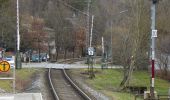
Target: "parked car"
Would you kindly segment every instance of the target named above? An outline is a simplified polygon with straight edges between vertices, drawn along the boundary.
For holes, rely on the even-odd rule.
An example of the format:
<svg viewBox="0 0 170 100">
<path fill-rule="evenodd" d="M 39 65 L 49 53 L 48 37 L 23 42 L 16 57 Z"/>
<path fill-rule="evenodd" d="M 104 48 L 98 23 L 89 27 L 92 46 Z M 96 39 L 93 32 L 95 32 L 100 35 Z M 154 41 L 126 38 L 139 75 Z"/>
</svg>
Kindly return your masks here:
<svg viewBox="0 0 170 100">
<path fill-rule="evenodd" d="M 41 53 L 42 62 L 43 61 L 47 61 L 48 60 L 47 55 L 46 53 Z"/>
<path fill-rule="evenodd" d="M 32 62 L 40 62 L 47 61 L 47 54 L 45 53 L 41 53 L 39 58 L 39 54 L 32 54 L 31 59 Z"/>
<path fill-rule="evenodd" d="M 33 54 L 31 57 L 31 61 L 34 62 L 41 62 L 42 60 L 40 55 L 40 59 L 38 54 Z"/>
<path fill-rule="evenodd" d="M 7 56 L 3 59 L 7 61 L 8 61 L 11 66 L 13 67 L 15 64 L 15 57 L 13 56 Z"/>
</svg>

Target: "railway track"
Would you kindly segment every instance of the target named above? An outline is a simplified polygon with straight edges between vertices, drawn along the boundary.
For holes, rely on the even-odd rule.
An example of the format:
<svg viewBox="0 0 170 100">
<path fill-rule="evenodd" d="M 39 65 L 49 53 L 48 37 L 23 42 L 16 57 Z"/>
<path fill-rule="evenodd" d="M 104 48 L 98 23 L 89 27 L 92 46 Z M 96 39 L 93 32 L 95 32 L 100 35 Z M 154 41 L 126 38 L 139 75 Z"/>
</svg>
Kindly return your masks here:
<svg viewBox="0 0 170 100">
<path fill-rule="evenodd" d="M 56 100 L 92 100 L 89 96 L 76 85 L 68 75 L 65 69 L 56 70 L 58 69 L 51 69 L 51 67 L 48 71 L 48 77 L 50 86 L 55 99 Z M 75 62 L 71 60 L 70 60 L 66 60 L 70 63 Z M 78 61 L 77 59 L 74 61 Z"/>
</svg>

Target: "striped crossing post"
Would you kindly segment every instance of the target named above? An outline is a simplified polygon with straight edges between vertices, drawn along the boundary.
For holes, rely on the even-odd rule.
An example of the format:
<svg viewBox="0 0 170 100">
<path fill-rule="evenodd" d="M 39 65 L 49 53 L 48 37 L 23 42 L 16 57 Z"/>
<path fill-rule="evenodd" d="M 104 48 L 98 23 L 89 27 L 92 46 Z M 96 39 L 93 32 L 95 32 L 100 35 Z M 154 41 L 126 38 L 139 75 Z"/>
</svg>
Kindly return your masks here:
<svg viewBox="0 0 170 100">
<path fill-rule="evenodd" d="M 154 91 L 155 81 L 155 57 L 156 59 L 155 54 L 155 42 L 157 35 L 157 30 L 155 29 L 156 15 L 156 5 L 158 0 L 152 0 L 151 11 L 151 68 L 152 66 L 151 71 L 152 71 L 151 78 L 151 88 L 150 89 L 151 99 L 155 99 Z"/>
</svg>

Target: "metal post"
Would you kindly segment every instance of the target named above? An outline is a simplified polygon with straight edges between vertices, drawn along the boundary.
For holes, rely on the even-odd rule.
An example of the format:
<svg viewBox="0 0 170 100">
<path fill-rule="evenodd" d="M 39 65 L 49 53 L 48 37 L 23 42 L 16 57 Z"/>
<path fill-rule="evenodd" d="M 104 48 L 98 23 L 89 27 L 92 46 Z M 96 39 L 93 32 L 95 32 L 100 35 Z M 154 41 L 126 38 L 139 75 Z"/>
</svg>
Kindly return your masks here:
<svg viewBox="0 0 170 100">
<path fill-rule="evenodd" d="M 112 56 L 113 56 L 113 51 L 112 50 L 113 49 L 113 33 L 112 33 L 112 27 L 113 27 L 113 24 L 111 20 L 111 48 L 110 48 L 110 52 L 111 53 L 110 56 L 111 56 L 111 64 L 112 64 L 113 58 Z M 111 65 L 112 66 L 112 65 Z"/>
<path fill-rule="evenodd" d="M 102 36 L 102 52 L 104 55 L 105 50 L 104 52 L 104 38 Z"/>
<path fill-rule="evenodd" d="M 16 74 L 15 69 L 16 69 L 14 64 L 13 68 L 14 66 L 13 71 L 13 93 L 16 93 L 15 89 L 16 87 Z M 14 56 L 14 58 L 15 58 L 15 57 Z"/>
<path fill-rule="evenodd" d="M 87 17 L 87 23 L 86 36 L 86 52 L 88 50 L 89 44 L 89 23 L 90 17 L 89 19 L 90 15 L 89 17 L 90 4 L 91 0 L 88 0 L 87 5 L 87 15 L 86 13 Z M 89 60 L 89 55 L 87 55 L 87 59 L 88 67 L 88 73 L 89 71 L 89 62 L 90 58 Z"/>
<path fill-rule="evenodd" d="M 20 49 L 20 33 L 19 35 L 20 32 L 19 21 L 20 23 L 19 18 L 19 0 L 17 0 L 17 46 L 16 59 L 16 68 L 19 69 L 21 68 L 21 62 Z"/>
<path fill-rule="evenodd" d="M 87 7 L 87 23 L 86 36 L 86 48 L 90 47 L 89 46 L 89 23 L 90 17 L 89 19 L 90 15 L 89 17 L 90 4 L 91 0 L 88 0 L 87 4 L 88 2 Z"/>
<path fill-rule="evenodd" d="M 93 57 L 91 55 L 89 58 L 90 63 L 89 61 L 90 65 L 90 78 L 94 78 L 95 76 L 93 70 Z M 92 47 L 92 43 L 93 29 L 93 25 L 94 15 L 92 15 L 91 29 L 90 38 L 90 47 Z"/>
<path fill-rule="evenodd" d="M 110 46 L 111 44 L 110 48 L 110 52 L 111 60 L 111 64 L 113 61 L 113 28 L 112 30 L 113 26 L 113 20 L 111 20 L 111 37 Z M 128 11 L 129 10 L 123 10 L 119 12 L 118 15 L 122 14 Z M 113 15 L 112 14 L 112 16 L 113 16 Z M 111 66 L 112 68 L 112 65 Z"/>
<path fill-rule="evenodd" d="M 38 38 L 38 62 L 40 63 L 41 62 L 40 57 L 40 41 L 38 36 L 37 40 Z"/>
<path fill-rule="evenodd" d="M 102 36 L 102 61 L 101 68 L 103 69 L 105 65 L 105 53 L 104 42 L 104 38 Z"/>
<path fill-rule="evenodd" d="M 154 88 L 155 82 L 154 84 L 155 74 L 155 41 L 156 35 L 155 37 L 153 32 L 155 29 L 156 14 L 156 6 L 157 0 L 153 0 L 151 8 L 151 41 L 152 39 L 151 44 L 151 56 L 152 54 L 151 59 L 152 69 L 151 67 L 152 71 L 151 84 L 150 92 L 151 96 L 151 99 L 154 99 L 155 98 L 154 93 Z"/>
<path fill-rule="evenodd" d="M 19 31 L 20 33 L 19 28 L 20 28 L 19 25 L 19 0 L 17 0 L 17 49 L 19 52 L 20 48 L 20 36 Z"/>
<path fill-rule="evenodd" d="M 92 46 L 92 42 L 93 30 L 93 25 L 94 19 L 94 15 L 92 15 L 92 19 L 91 28 L 90 41 L 90 48 Z"/>
</svg>

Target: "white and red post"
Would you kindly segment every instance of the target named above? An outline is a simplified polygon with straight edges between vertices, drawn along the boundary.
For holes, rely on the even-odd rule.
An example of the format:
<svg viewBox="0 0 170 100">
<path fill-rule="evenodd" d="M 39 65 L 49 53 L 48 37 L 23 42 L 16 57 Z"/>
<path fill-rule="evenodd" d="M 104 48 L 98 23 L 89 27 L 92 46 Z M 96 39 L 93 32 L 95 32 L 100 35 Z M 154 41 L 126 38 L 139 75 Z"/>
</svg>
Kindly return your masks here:
<svg viewBox="0 0 170 100">
<path fill-rule="evenodd" d="M 154 93 L 155 79 L 155 58 L 156 60 L 155 53 L 155 43 L 156 45 L 155 41 L 157 36 L 157 30 L 155 29 L 156 15 L 156 6 L 157 0 L 152 0 L 151 13 L 151 34 L 152 32 L 151 37 L 151 73 L 152 71 L 151 78 L 151 86 L 150 90 L 151 98 L 154 99 L 155 98 Z"/>
</svg>

